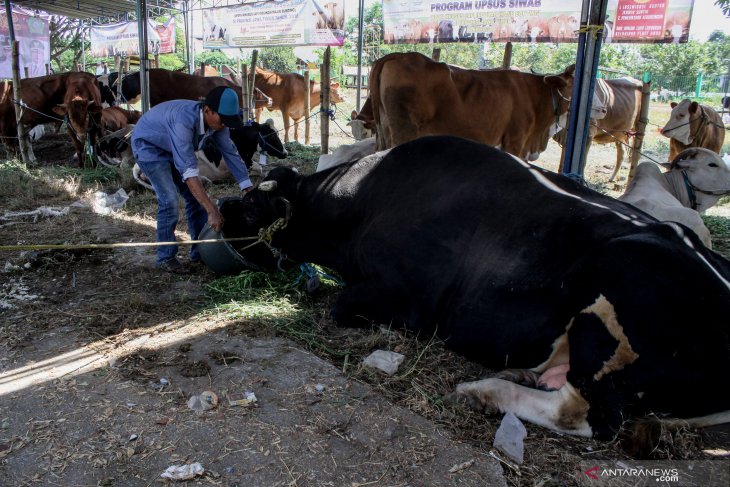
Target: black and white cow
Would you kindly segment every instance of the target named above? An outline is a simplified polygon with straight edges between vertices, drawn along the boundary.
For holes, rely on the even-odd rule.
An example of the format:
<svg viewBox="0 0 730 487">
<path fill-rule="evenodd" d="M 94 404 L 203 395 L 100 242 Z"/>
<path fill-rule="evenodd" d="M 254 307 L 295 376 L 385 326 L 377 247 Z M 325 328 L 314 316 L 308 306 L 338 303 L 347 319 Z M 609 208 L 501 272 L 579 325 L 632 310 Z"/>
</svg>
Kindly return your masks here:
<svg viewBox="0 0 730 487">
<path fill-rule="evenodd" d="M 346 283 L 331 312 L 337 324 L 345 326 L 365 326 L 375 323 L 402 325 L 424 337 L 435 332 L 451 349 L 494 370 L 506 370 L 495 377 L 459 385 L 454 396 L 484 411 L 510 411 L 526 421 L 568 434 L 610 440 L 627 418 L 640 418 L 653 413 L 660 417 L 691 418 L 689 425 L 702 426 L 730 421 L 730 396 L 717 392 L 730 387 L 730 262 L 703 246 L 695 234 L 679 224 L 660 222 L 629 205 L 585 188 L 569 179 L 518 160 L 494 148 L 456 137 L 425 137 L 394 147 L 384 159 L 368 158 L 304 177 L 286 168 L 273 169 L 259 188 L 222 206 L 226 237 L 256 236 L 261 228 L 277 228 L 270 245 L 283 257 L 275 257 L 267 245 L 238 246 L 241 256 L 260 269 L 275 270 L 278 264 L 313 262 L 336 270 Z"/>
<path fill-rule="evenodd" d="M 275 127 L 273 120 L 270 119 L 261 124 L 254 122 L 239 129 L 230 129 L 229 134 L 239 154 L 250 171 L 252 165 L 254 153 L 258 151 L 282 159 L 288 155 Z M 196 152 L 200 177 L 212 182 L 220 182 L 232 179 L 230 171 L 220 153 L 210 139 L 206 139 L 199 151 Z M 134 178 L 143 186 L 152 189 L 136 163 L 133 169 Z M 206 141 L 212 142 L 208 145 Z M 261 161 L 261 154 L 258 160 Z"/>
</svg>

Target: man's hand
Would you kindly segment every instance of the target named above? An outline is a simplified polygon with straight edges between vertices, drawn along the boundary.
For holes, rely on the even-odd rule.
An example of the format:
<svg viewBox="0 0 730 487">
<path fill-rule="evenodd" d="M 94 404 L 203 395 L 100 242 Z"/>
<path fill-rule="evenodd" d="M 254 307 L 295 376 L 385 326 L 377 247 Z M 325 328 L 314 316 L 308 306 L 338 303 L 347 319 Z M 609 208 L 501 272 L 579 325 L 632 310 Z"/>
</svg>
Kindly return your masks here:
<svg viewBox="0 0 730 487">
<path fill-rule="evenodd" d="M 220 232 L 222 228 L 224 223 L 224 219 L 217 207 L 214 207 L 214 211 L 208 211 L 208 223 L 210 227 L 217 232 Z"/>
<path fill-rule="evenodd" d="M 193 195 L 206 211 L 208 215 L 208 225 L 217 232 L 220 232 L 224 223 L 224 219 L 218 208 L 210 199 L 203 187 L 199 177 L 190 177 L 185 182 Z"/>
</svg>

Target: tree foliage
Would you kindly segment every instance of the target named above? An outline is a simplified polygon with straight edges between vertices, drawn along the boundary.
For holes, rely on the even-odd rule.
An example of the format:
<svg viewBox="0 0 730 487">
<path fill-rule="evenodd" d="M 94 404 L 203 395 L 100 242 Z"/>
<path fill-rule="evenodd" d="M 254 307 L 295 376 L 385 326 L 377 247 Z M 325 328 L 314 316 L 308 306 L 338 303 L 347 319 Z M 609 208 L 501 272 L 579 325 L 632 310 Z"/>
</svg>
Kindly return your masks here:
<svg viewBox="0 0 730 487">
<path fill-rule="evenodd" d="M 73 69 L 75 63 L 78 63 L 82 56 L 82 38 L 84 31 L 82 25 L 78 20 L 60 16 L 51 16 L 49 21 L 50 39 L 50 47 L 51 67 L 59 72 L 68 71 Z"/>
</svg>

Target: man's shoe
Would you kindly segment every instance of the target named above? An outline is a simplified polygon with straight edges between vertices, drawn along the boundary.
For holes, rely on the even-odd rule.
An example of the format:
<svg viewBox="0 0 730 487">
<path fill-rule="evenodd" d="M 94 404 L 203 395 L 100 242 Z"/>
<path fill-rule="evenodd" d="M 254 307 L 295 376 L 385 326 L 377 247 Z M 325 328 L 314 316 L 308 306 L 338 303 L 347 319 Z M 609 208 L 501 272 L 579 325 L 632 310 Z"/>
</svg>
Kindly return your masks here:
<svg viewBox="0 0 730 487">
<path fill-rule="evenodd" d="M 162 271 L 167 272 L 175 274 L 189 274 L 190 270 L 181 264 L 175 257 L 171 259 L 167 260 L 160 263 L 156 266 Z"/>
</svg>

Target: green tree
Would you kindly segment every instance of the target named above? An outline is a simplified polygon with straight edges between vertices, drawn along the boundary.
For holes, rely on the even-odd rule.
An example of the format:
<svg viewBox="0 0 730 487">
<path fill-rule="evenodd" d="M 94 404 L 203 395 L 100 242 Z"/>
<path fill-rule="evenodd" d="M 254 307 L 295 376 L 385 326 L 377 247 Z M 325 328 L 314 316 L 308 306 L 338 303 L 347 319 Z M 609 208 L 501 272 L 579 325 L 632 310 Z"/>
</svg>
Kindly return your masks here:
<svg viewBox="0 0 730 487">
<path fill-rule="evenodd" d="M 267 47 L 259 50 L 258 59 L 258 65 L 267 69 L 283 73 L 294 72 L 297 70 L 297 59 L 292 47 Z"/>
</svg>

